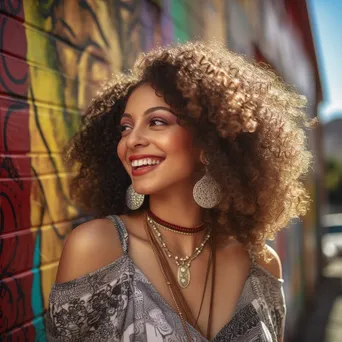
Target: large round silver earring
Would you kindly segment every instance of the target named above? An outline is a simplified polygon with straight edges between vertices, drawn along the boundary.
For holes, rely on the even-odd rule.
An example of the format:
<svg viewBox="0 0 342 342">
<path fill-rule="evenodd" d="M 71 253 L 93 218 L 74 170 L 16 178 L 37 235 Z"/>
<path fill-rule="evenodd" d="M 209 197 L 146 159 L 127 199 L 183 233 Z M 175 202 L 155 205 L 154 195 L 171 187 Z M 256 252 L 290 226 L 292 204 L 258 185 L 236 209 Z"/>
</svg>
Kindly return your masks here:
<svg viewBox="0 0 342 342">
<path fill-rule="evenodd" d="M 128 208 L 132 210 L 136 210 L 141 207 L 144 201 L 145 196 L 142 194 L 138 194 L 134 189 L 132 183 L 128 188 L 126 192 L 126 204 Z"/>
<path fill-rule="evenodd" d="M 220 201 L 220 188 L 216 181 L 210 175 L 206 169 L 206 173 L 195 185 L 193 191 L 193 196 L 196 203 L 200 206 L 204 208 L 209 209 L 214 207 L 218 205 Z"/>
</svg>

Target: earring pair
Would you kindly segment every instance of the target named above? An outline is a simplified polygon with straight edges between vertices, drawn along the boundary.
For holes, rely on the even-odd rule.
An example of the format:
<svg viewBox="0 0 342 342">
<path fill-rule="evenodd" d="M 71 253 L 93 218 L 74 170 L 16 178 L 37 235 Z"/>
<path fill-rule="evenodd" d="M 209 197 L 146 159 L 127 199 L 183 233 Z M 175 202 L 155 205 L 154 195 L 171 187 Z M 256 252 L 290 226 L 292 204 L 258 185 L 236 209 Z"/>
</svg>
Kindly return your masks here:
<svg viewBox="0 0 342 342">
<path fill-rule="evenodd" d="M 220 201 L 220 189 L 218 184 L 208 172 L 207 167 L 206 168 L 206 172 L 204 176 L 195 184 L 193 191 L 193 197 L 195 201 L 200 207 L 208 209 L 217 206 Z M 132 210 L 136 210 L 140 208 L 144 201 L 145 195 L 137 193 L 134 189 L 132 183 L 128 188 L 126 192 L 126 203 L 128 208 Z"/>
</svg>

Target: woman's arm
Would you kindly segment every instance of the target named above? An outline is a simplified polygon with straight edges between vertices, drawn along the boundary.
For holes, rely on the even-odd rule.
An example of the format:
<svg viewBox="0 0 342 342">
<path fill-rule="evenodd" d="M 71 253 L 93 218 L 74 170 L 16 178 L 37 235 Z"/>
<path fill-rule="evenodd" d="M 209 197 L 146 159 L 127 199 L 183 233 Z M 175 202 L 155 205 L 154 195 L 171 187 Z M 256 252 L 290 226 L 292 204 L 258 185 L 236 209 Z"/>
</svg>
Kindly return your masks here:
<svg viewBox="0 0 342 342">
<path fill-rule="evenodd" d="M 109 219 L 95 219 L 82 224 L 72 231 L 67 238 L 63 250 L 60 260 L 56 278 L 56 283 L 60 283 L 67 282 L 94 271 L 110 263 L 119 258 L 122 254 L 122 248 L 115 228 Z"/>
<path fill-rule="evenodd" d="M 114 272 L 113 268 L 102 267 L 115 262 L 122 254 L 122 247 L 116 230 L 112 222 L 107 219 L 99 219 L 90 221 L 79 226 L 69 235 L 65 243 L 56 278 L 56 283 L 53 287 L 49 299 L 48 310 L 45 315 L 46 337 L 48 342 L 80 340 L 93 334 L 95 341 L 99 330 L 106 329 L 106 322 L 102 317 L 108 317 L 108 311 L 114 315 L 120 300 L 115 302 L 111 301 L 111 292 L 107 289 L 112 289 L 118 297 L 120 293 L 126 291 L 128 284 L 118 281 L 121 272 L 119 268 Z M 115 321 L 116 330 L 121 331 L 122 320 L 118 314 Z M 102 302 L 99 306 L 99 298 Z"/>
<path fill-rule="evenodd" d="M 258 257 L 256 261 L 260 265 L 264 268 L 274 276 L 279 279 L 282 279 L 282 267 L 280 259 L 277 253 L 274 249 L 267 245 L 266 245 L 268 257 L 268 258 L 272 259 L 268 262 L 266 262 L 262 257 Z"/>
</svg>

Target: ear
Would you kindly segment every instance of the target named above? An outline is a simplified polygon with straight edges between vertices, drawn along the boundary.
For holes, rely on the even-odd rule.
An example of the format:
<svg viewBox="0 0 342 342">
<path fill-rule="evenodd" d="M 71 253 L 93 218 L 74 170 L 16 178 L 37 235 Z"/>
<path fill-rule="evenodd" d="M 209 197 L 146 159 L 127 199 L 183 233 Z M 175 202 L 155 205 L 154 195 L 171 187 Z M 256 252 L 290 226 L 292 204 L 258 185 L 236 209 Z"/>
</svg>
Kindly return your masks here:
<svg viewBox="0 0 342 342">
<path fill-rule="evenodd" d="M 210 164 L 209 163 L 208 159 L 204 151 L 202 150 L 201 149 L 200 156 L 200 160 L 202 164 L 206 165 Z"/>
</svg>

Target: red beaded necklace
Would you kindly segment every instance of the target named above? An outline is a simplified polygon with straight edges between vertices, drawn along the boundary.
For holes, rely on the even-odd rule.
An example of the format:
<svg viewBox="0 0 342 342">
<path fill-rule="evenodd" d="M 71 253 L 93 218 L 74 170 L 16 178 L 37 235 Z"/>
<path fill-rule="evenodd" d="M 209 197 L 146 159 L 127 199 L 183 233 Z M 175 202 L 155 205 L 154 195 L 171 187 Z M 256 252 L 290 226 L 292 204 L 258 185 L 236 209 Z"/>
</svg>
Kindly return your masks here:
<svg viewBox="0 0 342 342">
<path fill-rule="evenodd" d="M 178 225 L 172 224 L 163 220 L 157 216 L 150 210 L 148 210 L 148 216 L 152 219 L 163 228 L 178 233 L 191 235 L 199 232 L 205 229 L 205 224 L 203 223 L 199 225 L 192 228 L 183 227 Z"/>
</svg>

